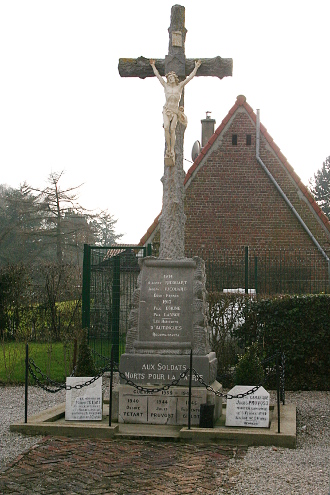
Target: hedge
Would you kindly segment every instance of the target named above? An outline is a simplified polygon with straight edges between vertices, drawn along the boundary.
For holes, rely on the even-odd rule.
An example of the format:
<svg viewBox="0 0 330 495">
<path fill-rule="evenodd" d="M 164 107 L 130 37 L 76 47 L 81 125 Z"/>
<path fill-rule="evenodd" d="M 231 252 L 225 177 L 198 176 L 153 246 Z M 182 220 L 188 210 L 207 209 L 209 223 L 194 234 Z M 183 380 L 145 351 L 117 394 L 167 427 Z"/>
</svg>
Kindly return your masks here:
<svg viewBox="0 0 330 495">
<path fill-rule="evenodd" d="M 295 390 L 330 390 L 330 295 L 324 294 L 317 295 L 285 296 L 262 300 L 246 300 L 245 313 L 245 321 L 234 331 L 242 346 L 251 344 L 257 340 L 263 347 L 265 355 L 269 356 L 278 351 L 285 354 L 286 361 L 285 372 L 286 389 Z"/>
</svg>

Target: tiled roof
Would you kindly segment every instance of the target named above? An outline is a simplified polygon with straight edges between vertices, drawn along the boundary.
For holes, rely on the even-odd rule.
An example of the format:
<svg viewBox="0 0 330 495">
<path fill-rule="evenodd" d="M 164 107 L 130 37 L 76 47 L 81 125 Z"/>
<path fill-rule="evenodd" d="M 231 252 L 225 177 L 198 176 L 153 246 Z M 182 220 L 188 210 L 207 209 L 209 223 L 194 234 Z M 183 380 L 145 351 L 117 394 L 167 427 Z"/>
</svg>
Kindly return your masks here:
<svg viewBox="0 0 330 495">
<path fill-rule="evenodd" d="M 330 233 L 330 221 L 316 202 L 313 196 L 308 189 L 302 182 L 300 178 L 296 173 L 272 138 L 267 131 L 267 130 L 260 122 L 260 132 L 274 151 L 281 162 L 308 201 L 310 205 L 316 213 L 326 228 Z M 235 103 L 207 143 L 202 149 L 200 153 L 192 165 L 187 172 L 184 183 L 186 185 L 190 178 L 198 167 L 200 163 L 207 154 L 213 144 L 218 138 L 233 115 L 240 107 L 244 107 L 250 117 L 256 125 L 257 118 L 251 106 L 246 101 L 246 97 L 242 95 L 238 95 Z M 158 224 L 158 220 L 161 214 L 159 214 L 140 241 L 140 245 L 144 245 L 145 243 L 156 228 Z"/>
<path fill-rule="evenodd" d="M 143 246 L 147 240 L 151 235 L 154 231 L 158 225 L 159 221 L 159 217 L 161 216 L 161 211 L 148 229 L 144 236 L 141 239 L 139 243 L 140 246 Z"/>
</svg>

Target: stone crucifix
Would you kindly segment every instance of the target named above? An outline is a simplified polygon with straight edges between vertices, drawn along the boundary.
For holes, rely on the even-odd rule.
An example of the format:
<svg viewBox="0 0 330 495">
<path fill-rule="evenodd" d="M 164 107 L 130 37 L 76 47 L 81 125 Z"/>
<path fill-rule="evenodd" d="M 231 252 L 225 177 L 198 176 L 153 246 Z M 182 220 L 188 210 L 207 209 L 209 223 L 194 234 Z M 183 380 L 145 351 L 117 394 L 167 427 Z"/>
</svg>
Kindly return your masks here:
<svg viewBox="0 0 330 495">
<path fill-rule="evenodd" d="M 163 117 L 166 146 L 165 159 L 165 165 L 171 166 L 175 164 L 175 150 L 174 152 L 176 136 L 175 135 L 177 123 L 179 121 L 186 127 L 187 123 L 187 119 L 185 115 L 183 106 L 179 106 L 184 86 L 196 75 L 197 71 L 201 64 L 200 60 L 195 62 L 195 67 L 191 74 L 182 81 L 180 81 L 174 70 L 166 75 L 167 82 L 161 77 L 155 65 L 155 60 L 151 59 L 150 62 L 155 75 L 158 79 L 164 88 L 166 100 L 163 110 Z"/>
<path fill-rule="evenodd" d="M 221 78 L 232 75 L 232 59 L 224 59 L 220 57 L 196 60 L 185 58 L 185 39 L 187 31 L 185 27 L 185 7 L 178 5 L 174 5 L 171 10 L 171 24 L 169 28 L 169 49 L 165 59 L 150 59 L 143 57 L 136 59 L 121 58 L 118 67 L 120 77 L 138 77 L 143 78 L 156 76 L 164 87 L 166 100 L 163 110 L 165 141 L 163 189 L 163 205 L 160 220 L 160 245 L 159 258 L 164 259 L 184 259 L 184 228 L 185 224 L 184 203 L 184 188 L 183 151 L 184 132 L 187 124 L 187 120 L 184 114 L 184 92 L 183 87 L 195 76 L 213 76 Z M 168 77 L 166 83 L 162 76 Z"/>
</svg>

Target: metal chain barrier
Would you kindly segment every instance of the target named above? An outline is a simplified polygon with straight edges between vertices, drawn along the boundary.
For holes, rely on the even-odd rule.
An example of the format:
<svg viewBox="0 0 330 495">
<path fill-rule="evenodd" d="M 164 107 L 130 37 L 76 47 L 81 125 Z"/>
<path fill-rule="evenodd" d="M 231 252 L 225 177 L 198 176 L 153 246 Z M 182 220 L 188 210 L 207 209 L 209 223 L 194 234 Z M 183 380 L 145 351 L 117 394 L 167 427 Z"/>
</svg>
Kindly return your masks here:
<svg viewBox="0 0 330 495">
<path fill-rule="evenodd" d="M 67 385 L 53 380 L 43 373 L 39 367 L 30 358 L 28 368 L 37 385 L 46 391 L 52 393 L 56 393 L 61 390 L 70 390 L 74 389 L 78 390 L 90 385 L 104 375 L 104 373 L 109 371 L 111 365 L 111 361 L 95 351 L 93 351 L 97 356 L 107 362 L 107 366 L 101 368 L 97 375 L 84 383 L 73 386 Z M 123 372 L 121 372 L 117 363 L 113 363 L 115 371 L 119 373 L 120 378 L 125 381 L 126 384 L 131 386 L 142 393 L 152 394 L 168 390 L 172 387 L 178 385 L 180 381 L 186 377 L 190 371 L 190 367 L 181 373 L 179 377 L 171 382 L 160 387 L 155 387 L 151 388 L 136 384 L 131 380 L 127 378 Z M 266 383 L 268 378 L 275 371 L 272 370 L 266 375 L 262 383 L 243 393 L 235 395 L 225 393 L 215 390 L 211 385 L 206 383 L 201 375 L 193 368 L 192 372 L 199 383 L 205 387 L 207 391 L 211 392 L 219 397 L 226 398 L 227 400 L 246 397 L 255 393 L 260 387 Z M 285 392 L 284 387 L 284 373 L 285 357 L 282 353 L 281 380 L 281 399 L 284 404 L 284 396 Z M 48 385 L 44 385 L 38 377 L 38 373 L 42 379 L 51 384 L 52 388 Z M 264 363 L 269 362 L 276 357 L 276 354 L 262 361 Z M 69 376 L 73 376 L 74 370 L 73 373 Z"/>
<path fill-rule="evenodd" d="M 82 388 L 90 385 L 102 376 L 103 376 L 105 372 L 109 371 L 109 366 L 103 367 L 96 376 L 85 382 L 74 386 L 67 385 L 53 380 L 43 373 L 39 367 L 34 363 L 32 359 L 29 359 L 29 364 L 28 368 L 37 385 L 44 390 L 50 393 L 56 393 L 62 390 L 82 389 Z M 134 387 L 140 392 L 151 394 L 162 391 L 169 390 L 172 386 L 176 386 L 181 380 L 185 378 L 189 371 L 188 369 L 181 373 L 180 376 L 169 384 L 156 388 L 143 387 L 126 378 L 125 374 L 120 371 L 118 365 L 115 363 L 115 371 L 117 371 L 122 379 L 129 385 Z M 51 384 L 52 387 L 45 385 L 37 375 L 38 373 L 43 380 Z M 109 362 L 106 358 L 100 355 L 104 360 Z"/>
<path fill-rule="evenodd" d="M 206 383 L 201 375 L 199 375 L 197 371 L 193 368 L 193 373 L 199 383 L 200 383 L 209 391 L 220 397 L 228 399 L 241 398 L 243 398 L 247 396 L 252 394 L 259 389 L 262 385 L 255 386 L 246 392 L 235 395 L 224 393 L 214 390 L 212 386 Z"/>
<path fill-rule="evenodd" d="M 69 390 L 76 389 L 78 390 L 90 385 L 102 376 L 107 370 L 108 372 L 108 367 L 101 369 L 97 375 L 84 383 L 73 386 L 67 385 L 53 380 L 43 373 L 40 368 L 36 365 L 32 359 L 29 359 L 29 363 L 28 368 L 30 373 L 36 382 L 38 386 L 48 392 L 52 393 L 56 393 L 61 390 Z M 51 384 L 51 385 L 56 388 L 52 388 L 47 385 L 43 384 L 39 378 L 38 379 L 37 373 L 47 382 Z"/>
<path fill-rule="evenodd" d="M 246 392 L 235 395 L 221 392 L 205 382 L 203 378 L 192 366 L 192 349 L 190 356 L 190 367 L 181 373 L 179 377 L 171 382 L 160 387 L 144 387 L 135 383 L 131 380 L 127 378 L 125 374 L 120 371 L 119 365 L 114 363 L 113 358 L 113 349 L 111 353 L 111 359 L 105 357 L 93 351 L 100 358 L 108 364 L 104 367 L 99 369 L 99 373 L 95 376 L 83 383 L 72 386 L 58 382 L 49 378 L 41 370 L 28 355 L 28 343 L 26 347 L 25 372 L 25 423 L 27 423 L 28 395 L 28 373 L 30 373 L 34 379 L 36 384 L 44 390 L 51 393 L 56 393 L 61 390 L 70 390 L 74 389 L 79 390 L 92 384 L 110 370 L 110 392 L 109 415 L 109 426 L 111 426 L 112 406 L 113 370 L 117 371 L 121 379 L 127 384 L 133 387 L 141 393 L 154 394 L 162 391 L 166 391 L 175 386 L 190 373 L 189 378 L 189 395 L 188 418 L 188 429 L 190 429 L 191 407 L 191 385 L 192 375 L 194 375 L 197 381 L 216 396 L 228 399 L 241 399 L 255 393 L 267 380 L 272 373 L 276 371 L 277 389 L 278 425 L 278 433 L 280 433 L 280 399 L 285 403 L 285 389 L 284 385 L 285 371 L 285 356 L 283 352 L 281 355 L 281 363 L 279 366 L 279 353 L 275 354 L 276 364 L 275 371 L 272 367 L 268 368 L 269 371 L 264 378 L 263 383 L 253 387 Z M 263 361 L 263 363 L 270 362 L 275 356 L 271 356 Z M 47 384 L 42 383 L 41 379 L 45 380 Z M 70 376 L 74 375 L 75 369 L 74 369 Z"/>
</svg>

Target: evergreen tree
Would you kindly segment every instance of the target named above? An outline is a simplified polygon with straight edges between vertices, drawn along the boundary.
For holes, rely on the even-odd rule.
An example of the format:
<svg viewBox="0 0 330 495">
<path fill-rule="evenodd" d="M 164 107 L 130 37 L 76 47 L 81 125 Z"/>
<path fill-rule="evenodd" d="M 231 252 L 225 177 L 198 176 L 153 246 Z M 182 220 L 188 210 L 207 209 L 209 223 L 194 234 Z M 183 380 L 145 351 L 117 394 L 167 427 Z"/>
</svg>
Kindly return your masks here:
<svg viewBox="0 0 330 495">
<path fill-rule="evenodd" d="M 92 355 L 90 347 L 88 346 L 87 335 L 87 331 L 83 330 L 79 346 L 78 353 L 77 366 L 75 372 L 75 376 L 79 377 L 83 377 L 96 376 L 96 369 Z"/>
<path fill-rule="evenodd" d="M 118 240 L 122 237 L 122 234 L 115 234 L 115 225 L 117 221 L 107 210 L 102 210 L 94 215 L 93 219 L 91 223 L 95 239 L 95 244 L 102 246 L 112 246 L 116 244 Z"/>
<path fill-rule="evenodd" d="M 310 189 L 312 193 L 315 197 L 316 201 L 330 220 L 330 156 L 328 156 L 320 169 L 315 173 L 313 178 L 309 180 Z"/>
<path fill-rule="evenodd" d="M 244 355 L 239 356 L 239 361 L 236 366 L 235 373 L 235 385 L 258 385 L 263 382 L 264 378 L 264 373 L 262 365 L 258 355 L 258 343 L 256 342 L 247 348 Z"/>
</svg>

